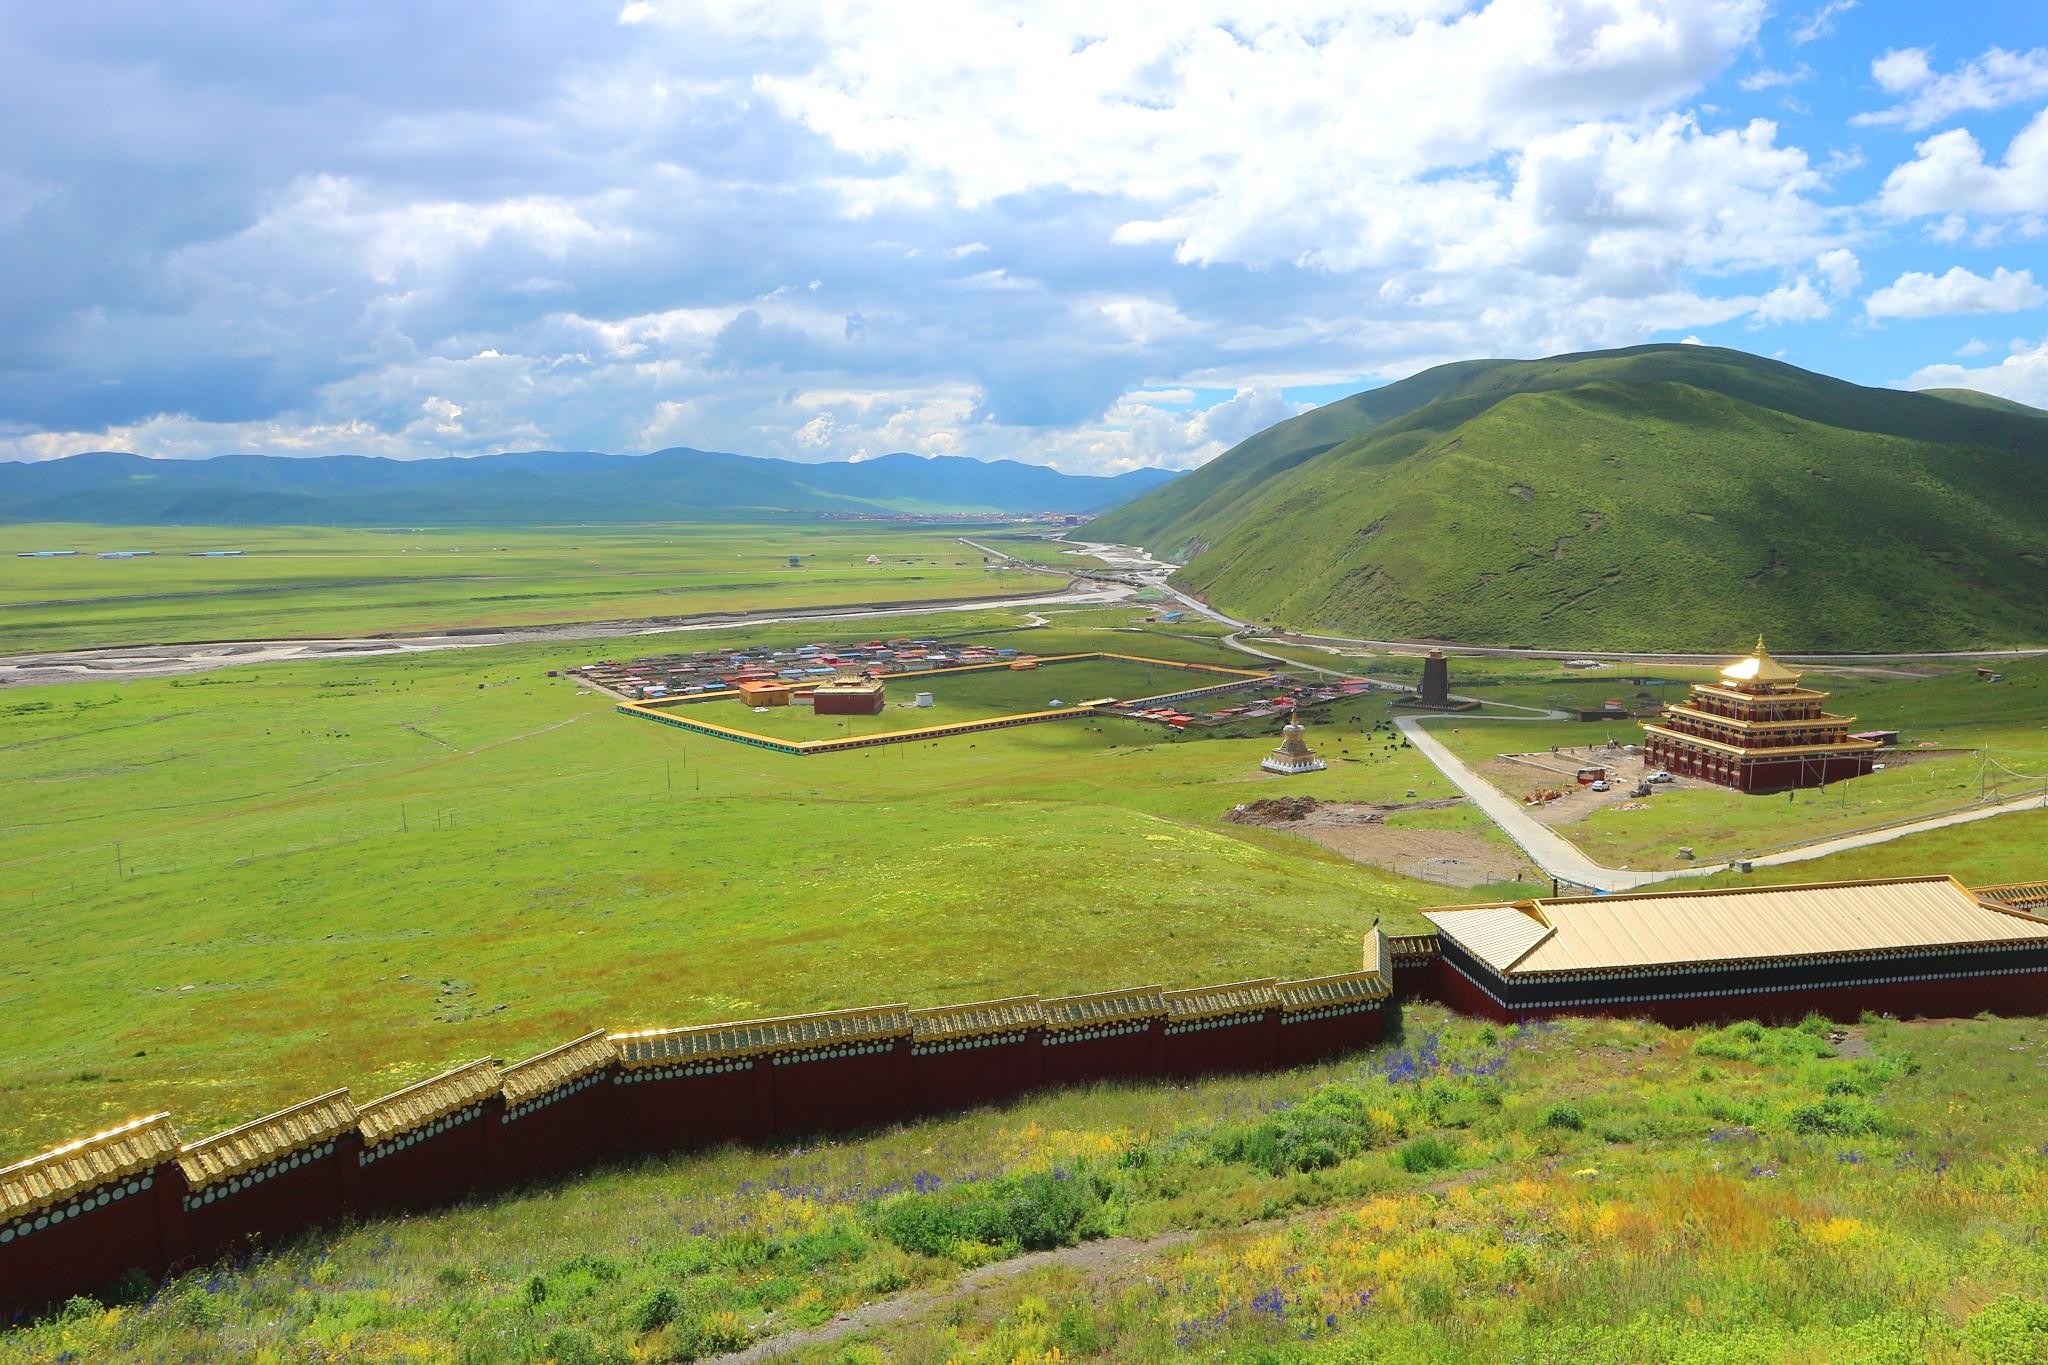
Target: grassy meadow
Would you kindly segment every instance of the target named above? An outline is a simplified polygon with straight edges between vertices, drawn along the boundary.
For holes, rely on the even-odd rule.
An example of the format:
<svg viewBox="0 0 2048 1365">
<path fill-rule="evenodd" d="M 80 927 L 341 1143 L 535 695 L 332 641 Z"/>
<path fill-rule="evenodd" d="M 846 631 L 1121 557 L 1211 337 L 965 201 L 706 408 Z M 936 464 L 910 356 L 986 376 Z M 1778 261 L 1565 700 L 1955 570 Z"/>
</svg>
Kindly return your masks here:
<svg viewBox="0 0 2048 1365">
<path fill-rule="evenodd" d="M 1873 1018 L 1838 1043 L 1820 1026 L 1673 1030 L 1620 1020 L 1499 1029 L 1416 1006 L 1389 1045 L 1324 1066 L 1186 1085 L 1097 1086 L 811 1147 L 643 1162 L 476 1205 L 312 1235 L 249 1263 L 203 1269 L 124 1303 L 79 1299 L 44 1323 L 0 1337 L 0 1361 L 393 1359 L 596 1363 L 690 1360 L 824 1324 L 862 1305 L 923 1291 L 937 1295 L 906 1320 L 800 1349 L 791 1359 L 821 1365 L 1197 1360 L 1415 1362 L 1801 1362 L 1976 1365 L 2037 1360 L 2048 1327 L 2040 1224 L 2048 1202 L 2048 1038 L 2038 1020 L 1899 1023 Z M 957 1293 L 967 1270 L 1111 1237 L 1125 1238 L 1105 1260 L 1063 1258 Z"/>
<path fill-rule="evenodd" d="M 21 524 L 0 527 L 0 654 L 53 649 L 213 640 L 405 633 L 808 607 L 1044 593 L 1053 579 L 1019 570 L 984 571 L 982 554 L 958 543 L 957 532 L 823 523 L 815 524 L 381 530 L 312 528 L 109 527 Z M 81 552 L 65 559 L 19 558 L 24 551 L 70 548 Z M 149 558 L 96 560 L 103 550 L 151 550 Z M 195 557 L 204 551 L 238 550 L 234 558 Z"/>
<path fill-rule="evenodd" d="M 796 759 L 616 715 L 611 699 L 544 672 L 583 659 L 589 646 L 521 646 L 229 669 L 186 678 L 25 688 L 0 694 L 9 801 L 0 820 L 0 916 L 19 928 L 0 978 L 0 1149 L 10 1158 L 155 1108 L 171 1108 L 195 1136 L 344 1082 L 365 1098 L 477 1055 L 522 1056 L 592 1028 L 679 1024 L 898 1000 L 915 1004 L 1349 969 L 1373 914 L 1403 925 L 1438 889 L 1356 865 L 1284 834 L 1222 822 L 1232 804 L 1278 790 L 1365 800 L 1451 791 L 1415 753 L 1362 737 L 1331 736 L 1332 770 L 1289 782 L 1257 771 L 1273 733 L 1208 743 L 1109 718 Z M 897 623 L 1048 653 L 1106 649 L 1232 664 L 1244 659 L 1194 632 L 1121 631 L 1138 613 L 1089 611 L 1030 630 L 1002 611 Z M 819 639 L 816 624 L 748 631 L 749 641 Z M 1015 676 L 1043 689 L 1057 668 Z"/>
</svg>

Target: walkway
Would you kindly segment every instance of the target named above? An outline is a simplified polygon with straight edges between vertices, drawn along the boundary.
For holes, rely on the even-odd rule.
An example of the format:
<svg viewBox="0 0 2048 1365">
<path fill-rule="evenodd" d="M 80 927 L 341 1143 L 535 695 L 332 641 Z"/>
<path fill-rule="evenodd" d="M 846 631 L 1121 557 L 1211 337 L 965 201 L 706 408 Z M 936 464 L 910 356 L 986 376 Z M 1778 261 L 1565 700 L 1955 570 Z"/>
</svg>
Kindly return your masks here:
<svg viewBox="0 0 2048 1365">
<path fill-rule="evenodd" d="M 1424 728 L 1423 717 L 1397 717 L 1395 723 L 1404 736 L 1505 833 L 1546 875 L 1603 891 L 1631 890 L 1681 878 L 1710 875 L 1726 869 L 1726 859 L 1684 869 L 1648 872 L 1606 867 L 1596 862 L 1463 762 L 1459 757 Z M 1900 825 L 1824 838 L 1798 847 L 1748 859 L 1752 866 L 1776 866 L 1814 859 L 1911 835 L 2026 810 L 2048 810 L 2048 795 L 2037 793 L 2008 802 L 1932 817 Z"/>
</svg>

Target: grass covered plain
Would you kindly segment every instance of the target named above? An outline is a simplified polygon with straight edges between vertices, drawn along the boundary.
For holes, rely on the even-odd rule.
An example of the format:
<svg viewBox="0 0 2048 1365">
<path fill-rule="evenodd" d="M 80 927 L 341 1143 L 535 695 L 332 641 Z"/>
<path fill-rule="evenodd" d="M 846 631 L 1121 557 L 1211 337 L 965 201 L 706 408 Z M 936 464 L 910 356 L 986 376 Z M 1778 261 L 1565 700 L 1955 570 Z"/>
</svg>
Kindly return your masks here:
<svg viewBox="0 0 2048 1365">
<path fill-rule="evenodd" d="M 0 975 L 0 1152 L 12 1157 L 163 1107 L 197 1135 L 343 1083 L 365 1098 L 476 1056 L 522 1057 L 593 1028 L 682 1024 L 899 1000 L 915 1004 L 1349 969 L 1372 916 L 1405 925 L 1439 890 L 1352 864 L 1278 832 L 1223 823 L 1230 806 L 1283 785 L 1256 767 L 1273 734 L 1199 743 L 1135 721 L 1073 721 L 924 744 L 794 759 L 617 715 L 610 699 L 543 673 L 588 657 L 581 645 L 504 647 L 349 661 L 239 667 L 189 678 L 17 689 L 0 695 L 6 802 L 0 824 L 0 917 L 17 928 Z M 1233 664 L 1243 659 L 1196 633 L 1115 630 L 1140 614 L 1087 611 L 1073 625 L 1019 630 L 1008 612 L 900 619 L 891 629 L 958 632 L 1043 653 L 1112 650 Z M 1284 783 L 1286 791 L 1366 800 L 1451 790 L 1411 750 L 1332 735 L 1332 770 Z M 748 630 L 748 641 L 794 643 L 820 638 L 816 624 Z"/>
<path fill-rule="evenodd" d="M 837 1314 L 922 1289 L 940 1296 L 906 1322 L 798 1350 L 806 1365 L 1196 1360 L 1388 1362 L 1678 1362 L 1993 1365 L 2039 1359 L 2048 1258 L 2037 1232 L 2048 1198 L 2048 1037 L 2039 1021 L 1866 1022 L 1839 1048 L 1820 1026 L 1675 1030 L 1620 1020 L 1502 1029 L 1416 1006 L 1389 1045 L 1320 1067 L 1177 1086 L 1097 1086 L 792 1151 L 730 1151 L 636 1164 L 481 1204 L 308 1236 L 248 1265 L 203 1269 L 123 1304 L 78 1300 L 42 1324 L 0 1336 L 0 1360 L 426 1359 L 483 1362 L 685 1361 L 827 1323 Z M 953 1291 L 966 1269 L 1112 1236 L 1131 1239 L 1105 1261 L 1049 1264 L 963 1293 Z"/>
<path fill-rule="evenodd" d="M 605 526 L 399 530 L 280 528 L 117 527 L 19 524 L 0 527 L 0 652 L 192 641 L 437 631 L 854 604 L 899 603 L 1043 593 L 1057 581 L 1020 570 L 984 571 L 982 554 L 959 543 L 955 532 L 836 524 Z M 102 550 L 151 550 L 149 557 L 114 561 L 93 558 Z M 81 552 L 66 558 L 19 558 L 23 552 L 68 547 Z M 238 549 L 244 553 L 226 558 L 195 557 L 199 552 Z"/>
</svg>

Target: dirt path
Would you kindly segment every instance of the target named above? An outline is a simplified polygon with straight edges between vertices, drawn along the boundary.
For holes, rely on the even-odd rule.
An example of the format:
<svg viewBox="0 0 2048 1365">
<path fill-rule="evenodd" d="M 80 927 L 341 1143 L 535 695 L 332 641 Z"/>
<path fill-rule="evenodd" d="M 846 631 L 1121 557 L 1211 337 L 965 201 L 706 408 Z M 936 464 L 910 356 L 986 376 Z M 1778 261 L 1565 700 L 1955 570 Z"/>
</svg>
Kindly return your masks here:
<svg viewBox="0 0 2048 1365">
<path fill-rule="evenodd" d="M 949 1284 L 866 1305 L 840 1314 L 821 1326 L 764 1339 L 742 1350 L 710 1358 L 714 1365 L 742 1365 L 776 1359 L 798 1350 L 827 1344 L 856 1333 L 916 1321 L 930 1311 L 973 1296 L 987 1287 L 1045 1267 L 1071 1268 L 1104 1276 L 1132 1270 L 1165 1251 L 1190 1243 L 1201 1235 L 1253 1235 L 1332 1215 L 1342 1208 L 1342 1202 L 1226 1228 L 1169 1231 L 1147 1238 L 1112 1238 L 1054 1250 L 1029 1253 L 971 1271 Z M 1470 1170 L 1405 1191 L 1410 1195 L 1440 1195 L 1499 1172 L 1497 1167 Z"/>
<path fill-rule="evenodd" d="M 798 1350 L 826 1344 L 856 1333 L 902 1324 L 924 1316 L 929 1311 L 974 1294 L 988 1286 L 1049 1266 L 1070 1267 L 1097 1274 L 1125 1270 L 1173 1247 L 1193 1241 L 1195 1232 L 1174 1231 L 1146 1239 L 1114 1238 L 1048 1251 L 1029 1253 L 971 1271 L 951 1284 L 869 1304 L 839 1315 L 819 1327 L 769 1338 L 740 1351 L 711 1358 L 722 1365 L 739 1365 L 776 1359 Z"/>
</svg>

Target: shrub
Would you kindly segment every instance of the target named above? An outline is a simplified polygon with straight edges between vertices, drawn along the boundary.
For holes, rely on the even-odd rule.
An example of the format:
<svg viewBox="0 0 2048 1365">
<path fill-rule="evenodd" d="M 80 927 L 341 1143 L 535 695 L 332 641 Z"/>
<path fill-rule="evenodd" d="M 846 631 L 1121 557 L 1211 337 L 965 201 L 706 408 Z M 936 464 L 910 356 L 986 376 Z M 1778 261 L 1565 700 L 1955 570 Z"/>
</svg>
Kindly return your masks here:
<svg viewBox="0 0 2048 1365">
<path fill-rule="evenodd" d="M 1098 1232 L 1103 1193 L 1092 1179 L 1054 1174 L 1036 1174 L 945 1188 L 934 1193 L 901 1195 L 876 1207 L 874 1215 L 880 1234 L 899 1247 L 919 1255 L 960 1257 L 962 1248 L 1015 1246 L 1029 1251 L 1073 1244 Z"/>
<path fill-rule="evenodd" d="M 1987 1304 L 1969 1319 L 1964 1328 L 1964 1338 L 1973 1357 L 1987 1365 L 2037 1365 L 2048 1360 L 2048 1305 L 2007 1293 Z"/>
<path fill-rule="evenodd" d="M 824 1265 L 858 1261 L 866 1254 L 869 1244 L 857 1232 L 841 1223 L 834 1223 L 828 1227 L 800 1236 L 788 1245 L 788 1250 L 805 1270 L 814 1270 Z"/>
<path fill-rule="evenodd" d="M 632 1330 L 641 1333 L 653 1332 L 673 1322 L 679 1314 L 681 1306 L 679 1298 L 672 1289 L 664 1286 L 655 1289 L 638 1301 L 631 1310 L 629 1321 Z"/>
<path fill-rule="evenodd" d="M 1884 1117 L 1860 1096 L 1831 1095 L 1816 1103 L 1797 1107 L 1787 1117 L 1793 1131 L 1810 1136 L 1829 1135 L 1842 1136 L 1884 1132 L 1887 1126 Z"/>
<path fill-rule="evenodd" d="M 1565 1104 L 1554 1104 L 1544 1111 L 1541 1122 L 1545 1128 L 1558 1130 L 1581 1131 L 1585 1128 L 1585 1121 L 1578 1108 Z"/>
<path fill-rule="evenodd" d="M 1274 1176 L 1331 1167 L 1372 1147 L 1381 1146 L 1399 1136 L 1399 1121 L 1388 1110 L 1371 1108 L 1364 1093 L 1354 1086 L 1334 1084 L 1322 1087 L 1300 1105 L 1270 1115 L 1251 1127 L 1224 1130 L 1212 1140 L 1211 1149 L 1222 1160 L 1248 1163 Z"/>
<path fill-rule="evenodd" d="M 1433 1135 L 1423 1135 L 1412 1140 L 1395 1151 L 1392 1159 L 1397 1167 L 1414 1175 L 1451 1168 L 1457 1164 L 1458 1157 L 1456 1147 Z"/>
</svg>

